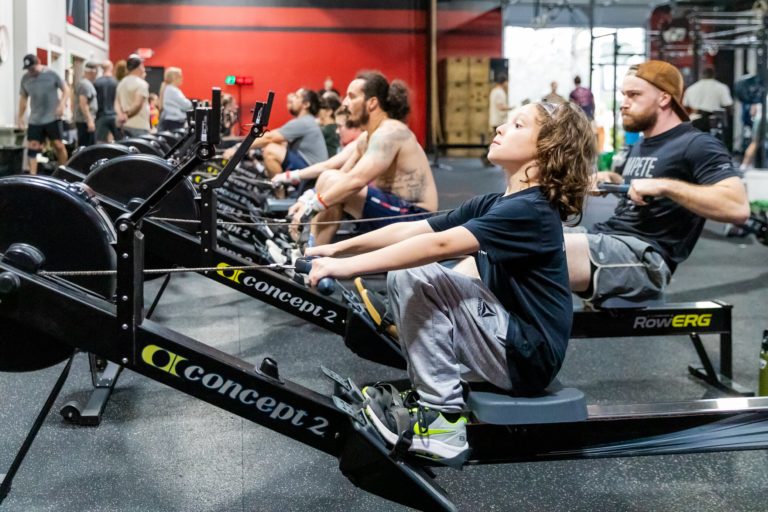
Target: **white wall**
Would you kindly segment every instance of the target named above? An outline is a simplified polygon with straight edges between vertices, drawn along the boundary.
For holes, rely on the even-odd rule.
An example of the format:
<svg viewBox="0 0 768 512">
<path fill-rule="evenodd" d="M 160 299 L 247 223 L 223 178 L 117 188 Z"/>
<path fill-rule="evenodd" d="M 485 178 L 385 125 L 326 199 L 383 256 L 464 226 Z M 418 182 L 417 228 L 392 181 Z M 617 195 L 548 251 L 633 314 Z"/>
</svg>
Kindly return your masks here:
<svg viewBox="0 0 768 512">
<path fill-rule="evenodd" d="M 16 124 L 16 120 L 20 81 L 24 72 L 21 68 L 22 57 L 28 53 L 36 53 L 37 47 L 48 51 L 49 66 L 63 78 L 65 69 L 71 66 L 72 58 L 76 57 L 88 60 L 102 61 L 108 57 L 108 41 L 102 41 L 66 23 L 66 2 L 62 0 L 0 0 L 0 24 L 5 24 L 6 20 L 12 20 L 11 40 L 13 58 L 6 64 L 0 65 L 0 125 Z M 105 19 L 108 15 L 108 3 L 105 3 Z M 57 60 L 52 59 L 55 54 L 60 55 Z M 108 25 L 107 18 L 104 25 Z"/>
<path fill-rule="evenodd" d="M 567 27 L 537 29 L 507 26 L 504 31 L 503 52 L 509 63 L 509 101 L 511 106 L 519 106 L 523 100 L 538 101 L 549 92 L 551 81 L 557 81 L 559 95 L 567 98 L 574 86 L 573 79 L 577 75 L 581 77 L 583 86 L 589 87 L 590 34 L 588 29 Z M 605 128 L 606 141 L 605 150 L 611 141 L 609 130 L 613 125 L 612 103 L 613 99 L 613 37 L 602 37 L 595 40 L 593 57 L 594 61 L 592 90 L 595 97 L 597 125 Z M 623 52 L 644 52 L 645 32 L 639 28 L 622 28 L 619 33 L 619 42 Z M 617 68 L 619 89 L 628 64 L 643 61 L 644 56 L 621 57 Z M 595 28 L 594 36 L 614 33 L 616 29 Z M 617 93 L 617 103 L 621 103 L 621 95 Z M 601 67 L 601 63 L 610 64 Z"/>
<path fill-rule="evenodd" d="M 13 49 L 14 29 L 13 17 L 14 3 L 9 1 L 0 1 L 0 26 L 5 26 L 8 34 L 8 45 L 6 59 L 0 65 L 0 126 L 9 126 L 14 124 L 14 116 L 17 93 L 14 85 L 15 75 L 14 69 L 19 66 L 18 61 L 15 57 Z"/>
<path fill-rule="evenodd" d="M 539 30 L 520 27 L 506 27 L 504 32 L 503 53 L 509 61 L 509 101 L 512 106 L 520 105 L 523 100 L 537 101 L 549 93 L 551 81 L 559 82 L 558 94 L 567 98 L 573 87 L 573 77 L 583 71 L 579 67 L 583 50 L 575 46 L 577 30 L 570 28 L 543 29 Z M 582 78 L 586 81 L 586 75 L 582 74 Z M 586 61 L 588 64 L 588 47 Z"/>
</svg>

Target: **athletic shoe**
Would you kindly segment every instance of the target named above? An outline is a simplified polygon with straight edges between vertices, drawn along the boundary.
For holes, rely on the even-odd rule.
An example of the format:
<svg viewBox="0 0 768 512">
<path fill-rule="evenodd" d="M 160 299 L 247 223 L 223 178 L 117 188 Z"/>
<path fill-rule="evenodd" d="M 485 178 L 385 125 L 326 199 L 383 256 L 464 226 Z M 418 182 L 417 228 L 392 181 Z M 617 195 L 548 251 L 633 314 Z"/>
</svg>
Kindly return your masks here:
<svg viewBox="0 0 768 512">
<path fill-rule="evenodd" d="M 429 457 L 441 459 L 453 459 L 466 453 L 469 449 L 466 430 L 467 417 L 462 415 L 452 422 L 440 412 L 422 406 L 411 410 L 411 415 L 413 419 L 413 434 L 412 443 L 409 450 Z"/>
<path fill-rule="evenodd" d="M 365 411 L 375 428 L 390 445 L 394 445 L 398 442 L 401 433 L 410 428 L 410 420 L 398 422 L 398 417 L 395 413 L 403 416 L 402 410 L 407 414 L 408 409 L 404 405 L 397 390 L 389 384 L 380 383 L 370 386 L 366 386 L 361 390 L 363 395 L 367 400 Z"/>
<path fill-rule="evenodd" d="M 409 408 L 405 407 L 403 399 L 413 405 L 418 397 L 413 390 L 397 394 L 390 385 L 384 384 L 364 387 L 362 393 L 368 400 L 365 411 L 372 424 L 388 444 L 394 447 L 403 435 L 412 435 L 409 451 L 433 458 L 442 459 L 451 459 L 463 455 L 469 448 L 466 432 L 467 417 L 462 415 L 452 422 L 446 418 L 441 412 L 418 405 Z"/>
</svg>

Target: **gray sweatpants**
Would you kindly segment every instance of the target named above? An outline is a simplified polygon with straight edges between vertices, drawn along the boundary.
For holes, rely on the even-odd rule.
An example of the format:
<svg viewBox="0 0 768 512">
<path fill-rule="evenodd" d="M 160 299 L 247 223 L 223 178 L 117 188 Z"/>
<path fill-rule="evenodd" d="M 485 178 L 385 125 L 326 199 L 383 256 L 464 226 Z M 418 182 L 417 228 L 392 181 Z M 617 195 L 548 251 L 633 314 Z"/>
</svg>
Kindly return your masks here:
<svg viewBox="0 0 768 512">
<path fill-rule="evenodd" d="M 506 390 L 512 389 L 507 366 L 505 343 L 508 324 L 508 313 L 492 293 L 480 280 L 454 271 L 435 263 L 420 267 L 390 272 L 387 283 L 391 307 L 398 328 L 400 342 L 405 353 L 408 375 L 419 393 L 421 402 L 425 405 L 444 412 L 458 412 L 466 409 L 460 381 L 484 381 Z"/>
</svg>

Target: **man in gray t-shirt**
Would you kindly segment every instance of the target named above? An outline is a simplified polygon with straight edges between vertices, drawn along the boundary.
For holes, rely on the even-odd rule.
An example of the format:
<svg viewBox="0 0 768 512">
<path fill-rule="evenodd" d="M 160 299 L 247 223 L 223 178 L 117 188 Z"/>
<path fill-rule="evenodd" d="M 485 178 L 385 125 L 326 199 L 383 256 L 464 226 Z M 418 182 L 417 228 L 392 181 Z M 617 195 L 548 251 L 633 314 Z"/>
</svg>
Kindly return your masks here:
<svg viewBox="0 0 768 512">
<path fill-rule="evenodd" d="M 89 146 L 95 144 L 95 118 L 98 110 L 97 93 L 93 83 L 96 77 L 97 64 L 89 62 L 85 64 L 84 76 L 80 80 L 76 88 L 76 100 L 77 104 L 74 114 L 74 120 L 76 125 L 78 137 L 78 146 Z"/>
<path fill-rule="evenodd" d="M 59 164 L 65 164 L 68 157 L 66 148 L 62 141 L 63 128 L 61 121 L 65 106 L 66 99 L 69 93 L 69 87 L 55 72 L 41 65 L 36 55 L 28 54 L 23 59 L 23 69 L 27 71 L 22 77 L 21 81 L 18 118 L 18 126 L 23 129 L 26 125 L 25 116 L 28 103 L 30 107 L 27 135 L 27 152 L 30 174 L 37 174 L 37 156 L 41 151 L 43 142 L 47 139 L 51 141 Z"/>
<path fill-rule="evenodd" d="M 115 98 L 116 96 L 117 81 L 113 75 L 113 65 L 111 61 L 105 60 L 101 65 L 103 75 L 96 79 L 93 83 L 97 96 L 98 110 L 96 116 L 96 126 L 95 137 L 97 142 L 109 142 L 109 134 L 115 140 L 119 139 L 121 136 L 116 124 Z"/>
<path fill-rule="evenodd" d="M 315 91 L 305 88 L 297 89 L 295 94 L 289 98 L 288 107 L 291 114 L 296 117 L 279 128 L 268 132 L 253 143 L 252 148 L 263 148 L 264 165 L 270 178 L 286 170 L 297 170 L 327 160 L 328 154 L 323 135 L 315 116 L 319 111 L 319 97 Z M 231 158 L 237 148 L 230 148 L 223 155 L 225 159 Z"/>
</svg>

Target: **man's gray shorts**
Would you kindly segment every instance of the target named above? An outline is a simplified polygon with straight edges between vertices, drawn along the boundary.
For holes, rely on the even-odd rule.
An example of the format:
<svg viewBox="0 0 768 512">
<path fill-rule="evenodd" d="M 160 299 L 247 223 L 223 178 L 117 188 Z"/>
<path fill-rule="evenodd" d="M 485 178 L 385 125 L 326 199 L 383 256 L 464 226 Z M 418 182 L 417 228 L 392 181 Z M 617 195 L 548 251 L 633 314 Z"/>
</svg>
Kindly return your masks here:
<svg viewBox="0 0 768 512">
<path fill-rule="evenodd" d="M 581 296 L 596 305 L 609 298 L 618 297 L 635 302 L 661 298 L 666 287 L 671 279 L 671 271 L 662 257 L 650 244 L 632 236 L 601 234 L 586 234 L 589 245 L 589 257 L 594 268 L 590 290 L 591 296 Z"/>
</svg>

